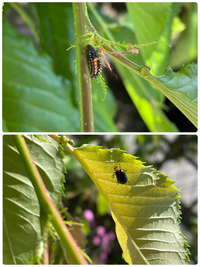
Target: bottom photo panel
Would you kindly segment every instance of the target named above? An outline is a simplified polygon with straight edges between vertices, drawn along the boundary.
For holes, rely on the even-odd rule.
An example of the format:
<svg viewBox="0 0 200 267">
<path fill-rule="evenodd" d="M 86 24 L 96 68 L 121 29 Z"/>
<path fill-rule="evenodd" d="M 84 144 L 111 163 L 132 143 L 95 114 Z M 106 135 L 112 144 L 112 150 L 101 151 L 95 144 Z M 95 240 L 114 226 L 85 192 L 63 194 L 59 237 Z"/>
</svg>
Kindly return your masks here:
<svg viewBox="0 0 200 267">
<path fill-rule="evenodd" d="M 138 135 L 134 134 L 124 135 L 49 135 L 3 135 L 3 264 L 30 264 L 34 265 L 47 264 L 95 264 L 168 265 L 197 264 L 197 176 L 197 135 Z"/>
</svg>

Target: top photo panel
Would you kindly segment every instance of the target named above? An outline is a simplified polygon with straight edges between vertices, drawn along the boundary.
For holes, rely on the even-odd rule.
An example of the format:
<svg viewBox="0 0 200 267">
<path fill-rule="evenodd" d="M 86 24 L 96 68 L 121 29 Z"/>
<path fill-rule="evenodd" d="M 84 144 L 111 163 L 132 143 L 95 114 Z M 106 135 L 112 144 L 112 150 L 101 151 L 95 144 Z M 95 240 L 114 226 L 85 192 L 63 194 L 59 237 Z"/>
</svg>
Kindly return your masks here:
<svg viewBox="0 0 200 267">
<path fill-rule="evenodd" d="M 172 2 L 160 3 L 156 2 L 138 3 L 49 3 L 3 3 L 2 37 L 3 47 L 3 98 L 3 124 L 2 128 L 4 132 L 170 132 L 196 132 L 198 119 L 197 78 L 197 30 L 198 26 L 197 3 L 191 2 L 176 3 Z"/>
</svg>

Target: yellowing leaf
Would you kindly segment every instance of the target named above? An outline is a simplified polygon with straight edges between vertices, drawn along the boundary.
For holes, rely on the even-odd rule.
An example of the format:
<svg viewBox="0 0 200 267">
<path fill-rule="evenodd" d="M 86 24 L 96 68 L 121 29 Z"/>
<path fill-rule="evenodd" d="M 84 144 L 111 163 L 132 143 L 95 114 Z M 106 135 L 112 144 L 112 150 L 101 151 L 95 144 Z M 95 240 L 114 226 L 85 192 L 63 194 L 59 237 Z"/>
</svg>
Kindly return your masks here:
<svg viewBox="0 0 200 267">
<path fill-rule="evenodd" d="M 99 190 L 106 200 L 112 212 L 113 218 L 116 224 L 116 231 L 118 239 L 123 251 L 125 260 L 130 264 L 186 264 L 188 259 L 186 246 L 184 237 L 181 233 L 179 225 L 179 217 L 180 213 L 179 208 L 179 190 L 172 184 L 175 182 L 167 178 L 167 176 L 154 169 L 149 166 L 144 166 L 142 162 L 135 157 L 124 153 L 124 151 L 117 149 L 101 149 L 100 147 L 84 146 L 83 147 L 74 149 L 72 153 L 79 161 L 93 180 Z M 124 170 L 128 178 L 128 182 L 124 184 L 118 184 L 116 177 L 112 177 L 115 165 Z"/>
</svg>

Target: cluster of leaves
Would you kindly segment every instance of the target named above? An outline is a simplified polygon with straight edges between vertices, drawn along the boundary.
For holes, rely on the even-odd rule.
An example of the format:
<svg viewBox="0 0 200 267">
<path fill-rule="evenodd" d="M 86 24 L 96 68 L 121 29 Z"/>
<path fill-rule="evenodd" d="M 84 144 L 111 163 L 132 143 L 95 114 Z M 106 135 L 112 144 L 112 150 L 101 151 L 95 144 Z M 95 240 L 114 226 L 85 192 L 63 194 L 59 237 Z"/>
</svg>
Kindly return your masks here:
<svg viewBox="0 0 200 267">
<path fill-rule="evenodd" d="M 135 157 L 124 153 L 124 150 L 114 149 L 103 149 L 97 146 L 93 146 L 87 145 L 76 148 L 71 146 L 66 140 L 63 145 L 83 167 L 93 181 L 110 208 L 116 225 L 116 232 L 118 240 L 123 251 L 125 260 L 130 264 L 162 264 L 181 264 L 186 263 L 188 259 L 187 253 L 187 245 L 179 227 L 179 191 L 173 184 L 174 182 L 165 175 L 148 166 L 144 166 L 142 162 Z M 42 239 L 42 235 L 40 231 L 42 215 L 41 210 L 43 203 L 41 203 L 41 193 L 36 190 L 37 196 L 27 173 L 27 166 L 24 165 L 19 152 L 11 136 L 4 136 L 4 179 L 3 183 L 4 197 L 4 263 L 10 263 L 27 264 L 34 253 L 38 244 Z M 26 143 L 46 187 L 55 204 L 59 205 L 63 187 L 63 167 L 62 160 L 57 148 L 59 145 L 50 138 L 44 137 L 40 138 L 25 136 Z M 112 178 L 113 166 L 119 163 L 119 159 L 121 164 L 126 171 L 128 182 L 124 185 L 118 185 L 115 179 Z M 75 232 L 75 238 L 83 244 L 80 232 Z M 67 193 L 73 195 L 73 191 L 66 184 Z M 63 139 L 53 136 L 52 137 L 62 143 Z M 53 218 L 54 214 L 49 217 L 55 227 Z M 70 216 L 66 214 L 66 218 L 71 221 Z M 42 142 L 45 138 L 48 142 Z M 62 236 L 58 233 L 61 240 Z M 65 255 L 64 259 L 69 257 Z"/>
<path fill-rule="evenodd" d="M 168 66 L 170 48 L 167 44 L 173 42 L 174 34 L 173 29 L 181 4 L 173 3 L 127 3 L 128 13 L 129 17 L 122 23 L 121 28 L 117 27 L 113 27 L 113 22 L 101 21 L 101 26 L 95 24 L 95 20 L 92 20 L 98 31 L 101 32 L 100 27 L 104 26 L 104 36 L 108 37 L 117 46 L 117 40 L 124 40 L 128 44 L 143 43 L 143 42 L 152 44 L 156 39 L 160 43 L 146 47 L 144 46 L 137 57 L 134 57 L 134 62 L 140 65 L 149 64 L 152 76 L 144 79 L 137 76 L 133 73 L 134 69 L 128 70 L 122 67 L 123 61 L 114 64 L 115 65 L 127 91 L 137 108 L 142 118 L 145 122 L 148 128 L 152 131 L 177 131 L 176 126 L 167 119 L 163 111 L 164 98 L 163 94 L 169 98 L 197 128 L 197 65 L 189 65 L 183 68 L 179 73 L 174 73 L 170 67 L 165 74 L 159 77 L 153 75 L 162 75 Z M 197 32 L 193 31 L 193 42 L 190 42 L 187 53 L 188 59 L 186 63 L 190 62 L 191 58 L 189 50 L 194 51 L 197 46 Z M 90 6 L 91 12 L 95 15 L 95 19 L 100 20 L 98 13 Z M 189 12 L 192 17 L 195 12 L 196 5 L 193 5 Z M 189 24 L 186 32 L 190 31 Z M 162 18 L 160 15 L 162 9 Z M 129 27 L 126 26 L 129 21 Z M 195 30 L 197 25 L 195 21 Z M 195 61 L 194 53 L 192 53 Z M 129 67 L 127 63 L 125 66 Z"/>
<path fill-rule="evenodd" d="M 7 21 L 3 22 L 3 119 L 5 131 L 43 131 L 47 132 L 58 131 L 80 131 L 79 106 L 76 71 L 74 62 L 75 54 L 73 50 L 65 51 L 74 42 L 73 17 L 72 7 L 70 3 L 29 3 L 27 9 L 31 18 L 15 4 L 11 4 L 20 14 L 34 34 L 35 41 L 40 48 L 38 51 L 31 39 L 21 36 Z M 140 115 L 150 131 L 177 131 L 176 126 L 168 120 L 163 111 L 164 101 L 164 93 L 197 127 L 197 65 L 189 65 L 184 68 L 176 75 L 170 68 L 164 76 L 157 77 L 152 75 L 162 75 L 167 67 L 170 50 L 168 45 L 177 30 L 178 26 L 183 25 L 177 16 L 182 3 L 127 3 L 127 12 L 121 25 L 115 20 L 110 23 L 104 21 L 101 12 L 97 13 L 93 5 L 89 3 L 90 16 L 93 24 L 100 33 L 118 48 L 119 46 L 127 49 L 128 44 L 135 44 L 141 48 L 139 55 L 133 59 L 140 67 L 147 63 L 151 69 L 152 79 L 134 73 L 134 69 L 126 69 L 122 66 L 123 61 L 115 63 L 116 67 L 125 87 Z M 95 131 L 117 131 L 114 121 L 116 110 L 116 104 L 112 94 L 109 89 L 106 99 L 102 103 L 102 94 L 99 83 L 93 82 L 96 88 L 93 92 Z M 190 23 L 185 22 L 186 27 L 182 35 L 192 32 L 192 38 L 187 38 L 187 53 L 184 52 L 186 64 L 196 59 L 195 39 L 196 15 L 196 5 L 186 6 Z M 182 58 L 178 52 L 171 55 L 171 62 L 178 62 L 181 67 L 181 61 L 173 58 Z M 4 18 L 9 17 L 10 4 L 4 4 Z M 104 88 L 104 95 L 106 90 L 105 83 L 101 83 Z M 179 33 L 184 30 L 183 26 L 179 28 Z M 127 42 L 119 45 L 118 40 Z M 148 43 L 153 45 L 146 47 Z M 186 39 L 180 38 L 181 42 Z M 99 40 L 95 36 L 95 41 Z M 36 32 L 34 26 L 36 25 Z"/>
</svg>

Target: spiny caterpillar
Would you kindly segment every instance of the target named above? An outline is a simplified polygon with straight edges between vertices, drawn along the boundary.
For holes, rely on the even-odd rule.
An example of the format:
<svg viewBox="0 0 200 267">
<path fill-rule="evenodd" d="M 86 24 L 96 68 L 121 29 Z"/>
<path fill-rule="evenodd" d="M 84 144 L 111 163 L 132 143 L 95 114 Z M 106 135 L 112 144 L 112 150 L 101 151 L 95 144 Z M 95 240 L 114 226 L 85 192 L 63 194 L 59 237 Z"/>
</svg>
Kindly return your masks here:
<svg viewBox="0 0 200 267">
<path fill-rule="evenodd" d="M 88 60 L 90 63 L 90 70 L 91 78 L 95 78 L 99 75 L 101 68 L 101 63 L 99 58 L 98 53 L 94 48 L 93 46 L 89 45 L 87 45 L 86 48 L 87 50 Z"/>
</svg>

